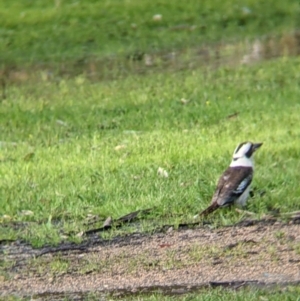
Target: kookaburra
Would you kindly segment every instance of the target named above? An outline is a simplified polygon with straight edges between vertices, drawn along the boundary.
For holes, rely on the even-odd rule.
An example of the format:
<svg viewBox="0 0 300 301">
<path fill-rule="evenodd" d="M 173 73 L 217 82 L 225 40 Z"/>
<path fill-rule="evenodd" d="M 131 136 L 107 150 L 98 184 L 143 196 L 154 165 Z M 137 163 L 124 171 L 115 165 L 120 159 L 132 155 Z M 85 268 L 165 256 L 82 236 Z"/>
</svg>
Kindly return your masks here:
<svg viewBox="0 0 300 301">
<path fill-rule="evenodd" d="M 221 176 L 218 182 L 216 189 L 209 207 L 200 213 L 200 216 L 203 215 L 205 216 L 211 213 L 220 207 L 228 206 L 234 204 L 242 207 L 245 206 L 249 193 L 250 189 L 250 185 L 252 181 L 254 169 L 254 165 L 253 156 L 256 150 L 261 147 L 262 143 L 243 142 L 237 146 L 233 154 L 233 157 L 230 165 Z"/>
</svg>

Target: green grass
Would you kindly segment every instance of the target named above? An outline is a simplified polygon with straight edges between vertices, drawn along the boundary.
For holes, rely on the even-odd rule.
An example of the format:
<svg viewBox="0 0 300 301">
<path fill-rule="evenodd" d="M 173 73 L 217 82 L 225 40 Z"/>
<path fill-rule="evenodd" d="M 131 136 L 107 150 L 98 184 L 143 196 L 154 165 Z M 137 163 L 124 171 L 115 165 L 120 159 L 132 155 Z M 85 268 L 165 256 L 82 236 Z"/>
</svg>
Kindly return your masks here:
<svg viewBox="0 0 300 301">
<path fill-rule="evenodd" d="M 88 222 L 95 217 L 102 223 L 108 216 L 116 218 L 139 209 L 153 208 L 152 213 L 138 224 L 103 234 L 104 238 L 135 231 L 151 231 L 160 225 L 194 221 L 193 216 L 209 204 L 218 176 L 229 164 L 232 152 L 237 144 L 246 139 L 265 143 L 256 155 L 256 172 L 253 185 L 256 194 L 247 207 L 259 217 L 276 209 L 286 212 L 299 210 L 300 152 L 299 144 L 300 88 L 300 57 L 285 57 L 251 66 L 220 67 L 216 61 L 210 68 L 197 67 L 219 55 L 231 58 L 244 48 L 244 41 L 257 39 L 263 40 L 266 53 L 274 54 L 273 47 L 279 47 L 277 54 L 295 53 L 292 48 L 297 43 L 297 35 L 290 37 L 299 27 L 300 4 L 297 0 L 277 1 L 232 0 L 228 1 L 210 0 L 199 1 L 133 0 L 73 1 L 69 0 L 43 1 L 30 1 L 2 0 L 0 4 L 0 130 L 0 240 L 22 238 L 38 247 L 47 243 L 56 244 L 66 239 L 79 242 Z M 159 294 L 132 296 L 130 300 L 285 300 L 299 300 L 299 287 L 292 287 L 282 290 L 207 290 L 182 296 L 163 296 Z M 217 225 L 228 225 L 238 221 L 243 217 L 232 209 L 220 210 L 209 218 Z M 69 262 L 58 259 L 49 264 L 52 273 L 60 274 L 69 268 Z M 143 53 L 151 54 L 154 62 L 152 68 L 145 66 Z M 160 177 L 157 172 L 159 168 L 166 169 L 169 177 Z M 176 60 L 164 59 L 164 55 L 169 55 L 176 50 Z M 161 14 L 163 19 L 156 21 L 152 18 L 156 14 Z M 197 259 L 202 253 L 195 249 L 193 256 Z M 94 262 L 82 269 L 94 269 Z M 85 300 L 98 300 L 91 294 Z M 282 240 L 282 233 L 278 232 L 275 236 Z M 207 51 L 208 55 L 199 55 L 200 51 Z M 170 253 L 170 265 L 175 264 Z M 1 280 L 7 275 L 1 271 Z M 93 71 L 97 75 L 90 81 Z M 21 300 L 15 296 L 8 300 Z M 227 118 L 237 112 L 236 117 Z M 120 80 L 119 75 L 127 75 Z"/>
<path fill-rule="evenodd" d="M 175 300 L 182 301 L 242 301 L 246 300 L 249 301 L 255 301 L 259 300 L 266 301 L 300 301 L 299 292 L 300 292 L 299 287 L 293 287 L 291 286 L 284 289 L 265 290 L 263 289 L 258 290 L 254 289 L 241 289 L 237 291 L 228 290 L 224 289 L 204 290 L 200 291 L 196 293 L 191 293 L 183 295 L 177 295 L 169 296 L 163 295 L 159 293 L 148 295 L 140 295 L 121 297 L 116 298 L 112 296 L 109 297 L 109 300 L 119 300 L 142 301 L 171 301 Z M 106 298 L 101 294 L 95 293 L 91 293 L 83 297 L 82 300 L 89 301 L 99 300 L 99 298 Z M 23 298 L 14 296 L 9 296 L 4 299 L 0 299 L 1 300 L 9 300 L 13 301 L 22 300 L 27 300 L 27 298 Z M 70 300 L 73 298 L 66 295 L 65 300 Z"/>
<path fill-rule="evenodd" d="M 275 289 L 271 291 L 262 289 L 258 290 L 252 289 L 241 289 L 237 291 L 228 290 L 224 289 L 204 290 L 200 291 L 197 293 L 192 293 L 184 295 L 180 295 L 166 296 L 158 293 L 150 295 L 145 295 L 120 297 L 114 298 L 116 297 L 109 296 L 109 300 L 119 300 L 142 301 L 156 301 L 160 300 L 165 301 L 171 301 L 175 300 L 182 301 L 240 301 L 248 300 L 246 301 L 255 301 L 259 300 L 266 301 L 299 301 L 299 287 L 290 287 L 281 290 L 279 289 Z M 98 300 L 104 298 L 103 294 L 91 293 L 86 296 L 82 296 L 84 301 L 91 301 Z M 13 301 L 22 300 L 30 300 L 30 298 L 22 298 L 13 296 L 9 296 L 4 299 L 0 299 L 1 300 L 9 300 Z M 64 300 L 70 300 L 73 298 L 66 296 Z"/>
<path fill-rule="evenodd" d="M 102 57 L 147 52 L 160 51 L 164 49 L 170 50 L 189 46 L 193 46 L 208 42 L 240 38 L 254 38 L 269 34 L 279 34 L 298 28 L 300 9 L 299 2 L 295 0 L 277 1 L 268 0 L 261 2 L 253 0 L 240 1 L 236 0 L 225 1 L 215 0 L 190 1 L 146 0 L 119 0 L 85 1 L 63 0 L 49 1 L 37 0 L 33 1 L 1 0 L 0 5 L 0 49 L 1 55 L 0 66 L 15 66 L 37 64 L 45 62 L 64 61 L 79 61 L 91 57 Z M 159 21 L 152 20 L 155 14 L 161 14 L 163 18 Z"/>
<path fill-rule="evenodd" d="M 229 163 L 232 152 L 237 144 L 245 140 L 261 141 L 265 143 L 257 155 L 257 169 L 253 185 L 256 191 L 266 191 L 262 197 L 258 192 L 248 208 L 259 216 L 279 207 L 281 212 L 299 210 L 299 152 L 298 141 L 300 134 L 298 123 L 300 108 L 298 97 L 300 88 L 299 58 L 281 58 L 254 66 L 206 68 L 197 68 L 200 64 L 190 65 L 195 60 L 213 59 L 216 55 L 232 56 L 239 52 L 244 40 L 270 35 L 285 36 L 280 40 L 281 54 L 298 40 L 288 34 L 298 29 L 300 8 L 298 1 L 236 1 L 191 1 L 187 2 L 158 0 L 141 2 L 136 0 L 102 1 L 4 1 L 0 2 L 0 81 L 2 85 L 0 109 L 0 239 L 23 238 L 38 246 L 48 242 L 57 244 L 70 232 L 69 239 L 78 241 L 87 221 L 95 216 L 103 220 L 109 216 L 116 218 L 139 209 L 154 208 L 150 216 L 142 221 L 139 230 L 150 231 L 161 224 L 193 221 L 193 216 L 206 207 L 209 202 L 219 175 Z M 165 51 L 179 50 L 178 68 L 162 68 L 152 73 L 152 69 L 142 77 L 134 73 L 140 66 L 130 69 L 131 61 L 126 59 L 127 54 L 158 53 Z M 95 61 L 110 62 L 105 66 L 112 74 L 128 74 L 120 80 L 90 81 L 81 64 L 90 58 Z M 223 210 L 212 216 L 217 224 L 225 225 L 238 221 L 242 216 L 230 210 Z M 14 81 L 14 77 L 25 78 L 27 73 L 17 73 L 26 65 L 35 72 L 35 81 Z M 210 42 L 209 56 L 194 55 L 197 48 Z M 165 169 L 170 177 L 162 177 L 157 174 L 159 168 Z M 59 63 L 61 72 L 44 68 Z M 272 38 L 266 41 L 266 49 L 275 43 Z M 155 14 L 163 15 L 160 21 L 152 20 Z M 236 41 L 227 47 L 219 41 Z M 97 74 L 106 73 L 95 63 Z M 124 231 L 136 231 L 136 228 L 126 227 Z M 164 58 L 158 55 L 156 65 Z M 237 118 L 227 118 L 237 112 Z M 78 75 L 68 71 L 75 68 Z M 110 60 L 118 62 L 111 65 Z M 183 98 L 189 102 L 183 104 Z"/>
<path fill-rule="evenodd" d="M 298 144 L 300 133 L 298 123 L 300 111 L 299 96 L 300 91 L 299 58 L 283 58 L 252 66 L 225 68 L 207 72 L 202 69 L 172 74 L 155 74 L 142 77 L 130 76 L 125 79 L 94 84 L 87 81 L 84 77 L 56 82 L 42 81 L 35 85 L 9 86 L 6 99 L 2 101 L 0 108 L 1 141 L 0 152 L 0 185 L 1 239 L 20 236 L 38 245 L 48 242 L 57 243 L 62 239 L 59 229 L 72 230 L 75 234 L 84 229 L 82 224 L 90 214 L 105 218 L 109 216 L 115 218 L 138 209 L 155 208 L 148 220 L 151 225 L 154 218 L 156 224 L 192 221 L 193 216 L 208 205 L 218 177 L 230 162 L 231 154 L 238 143 L 245 140 L 261 141 L 265 143 L 256 155 L 256 172 L 253 185 L 256 190 L 265 190 L 266 194 L 261 197 L 257 194 L 247 207 L 260 215 L 277 208 L 282 212 L 299 210 L 299 164 L 300 152 Z M 229 210 L 221 210 L 212 217 L 217 223 L 228 224 L 240 220 L 240 214 Z M 169 172 L 168 178 L 158 176 L 157 171 L 160 166 Z M 19 230 L 15 230 L 10 226 L 15 222 L 28 223 Z M 227 118 L 231 113 L 240 112 L 236 118 Z M 185 106 L 180 102 L 181 97 L 190 101 Z M 141 229 L 151 229 L 145 220 Z"/>
<path fill-rule="evenodd" d="M 263 290 L 259 290 L 243 289 L 238 291 L 234 291 L 223 289 L 217 289 L 208 291 L 204 290 L 197 293 L 180 296 L 176 295 L 172 296 L 165 296 L 158 294 L 154 294 L 150 296 L 141 296 L 129 298 L 126 298 L 126 300 L 139 301 L 154 301 L 158 300 L 167 301 L 177 300 L 184 301 L 203 301 L 201 300 L 210 301 L 241 301 L 245 300 L 250 301 L 259 300 L 266 301 L 270 300 L 275 301 L 279 300 L 288 301 L 294 300 L 296 301 L 300 300 L 299 295 L 299 287 L 291 287 L 282 291 L 278 290 L 271 291 Z M 93 300 L 92 296 L 86 300 Z"/>
<path fill-rule="evenodd" d="M 299 287 L 291 287 L 283 291 L 277 290 L 272 291 L 262 290 L 251 290 L 247 289 L 236 291 L 227 290 L 223 289 L 219 289 L 207 291 L 200 291 L 197 293 L 180 296 L 176 295 L 172 296 L 165 296 L 158 294 L 154 294 L 150 296 L 141 296 L 129 298 L 126 298 L 126 300 L 139 301 L 154 301 L 158 300 L 167 301 L 177 300 L 184 301 L 203 301 L 201 300 L 210 301 L 241 301 L 245 300 L 249 301 L 253 300 L 259 300 L 266 301 L 270 300 L 275 301 L 279 300 L 288 301 L 294 300 L 296 301 L 300 300 L 299 295 Z M 85 300 L 93 300 L 92 296 Z"/>
</svg>

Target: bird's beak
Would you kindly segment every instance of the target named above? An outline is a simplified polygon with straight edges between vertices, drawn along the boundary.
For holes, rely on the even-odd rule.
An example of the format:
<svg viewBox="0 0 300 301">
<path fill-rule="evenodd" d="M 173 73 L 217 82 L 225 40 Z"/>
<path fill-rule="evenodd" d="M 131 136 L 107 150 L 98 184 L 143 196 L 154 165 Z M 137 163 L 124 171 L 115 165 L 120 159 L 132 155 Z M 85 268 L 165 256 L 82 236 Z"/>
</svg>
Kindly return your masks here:
<svg viewBox="0 0 300 301">
<path fill-rule="evenodd" d="M 262 146 L 263 143 L 254 143 L 253 146 L 253 150 L 255 151 Z"/>
</svg>

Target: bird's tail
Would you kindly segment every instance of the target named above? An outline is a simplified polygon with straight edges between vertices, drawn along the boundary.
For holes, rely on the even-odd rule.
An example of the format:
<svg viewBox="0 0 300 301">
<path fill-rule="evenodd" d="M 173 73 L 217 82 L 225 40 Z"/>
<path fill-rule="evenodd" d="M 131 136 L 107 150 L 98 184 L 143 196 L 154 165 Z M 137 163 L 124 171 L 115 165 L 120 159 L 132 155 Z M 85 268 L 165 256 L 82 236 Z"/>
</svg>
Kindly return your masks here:
<svg viewBox="0 0 300 301">
<path fill-rule="evenodd" d="M 218 203 L 216 202 L 215 202 L 212 204 L 198 215 L 201 216 L 206 216 L 211 213 L 218 209 L 220 207 Z"/>
</svg>

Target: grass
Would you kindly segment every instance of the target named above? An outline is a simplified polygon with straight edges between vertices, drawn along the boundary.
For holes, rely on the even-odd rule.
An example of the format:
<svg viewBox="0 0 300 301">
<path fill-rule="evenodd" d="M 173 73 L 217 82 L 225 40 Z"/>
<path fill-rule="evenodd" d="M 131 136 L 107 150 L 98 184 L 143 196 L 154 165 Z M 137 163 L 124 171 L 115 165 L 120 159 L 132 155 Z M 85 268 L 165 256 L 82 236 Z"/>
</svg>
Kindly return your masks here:
<svg viewBox="0 0 300 301">
<path fill-rule="evenodd" d="M 299 58 L 285 57 L 253 66 L 206 68 L 187 68 L 194 57 L 187 49 L 212 42 L 252 39 L 266 35 L 279 35 L 297 29 L 300 9 L 298 1 L 243 1 L 191 1 L 187 3 L 160 1 L 87 1 L 83 2 L 67 1 L 6 1 L 0 2 L 1 64 L 0 78 L 5 88 L 0 106 L 1 139 L 0 146 L 0 240 L 22 238 L 37 246 L 47 243 L 56 244 L 65 239 L 79 242 L 86 223 L 95 218 L 102 222 L 109 216 L 116 218 L 139 209 L 153 208 L 151 215 L 144 219 L 138 227 L 139 231 L 151 231 L 161 224 L 193 221 L 193 216 L 206 207 L 209 202 L 219 175 L 229 163 L 232 152 L 237 144 L 244 140 L 263 141 L 264 145 L 257 155 L 257 169 L 253 185 L 257 193 L 248 208 L 259 216 L 275 209 L 285 212 L 298 210 L 299 180 L 298 118 L 300 109 L 298 100 L 299 90 Z M 175 73 L 170 69 L 142 76 L 129 72 L 121 79 L 90 82 L 88 74 L 83 71 L 63 76 L 43 70 L 35 80 L 22 83 L 7 80 L 11 75 L 8 71 L 21 70 L 25 65 L 34 69 L 36 65 L 63 63 L 66 69 L 91 57 L 96 61 L 129 56 L 133 61 L 141 53 L 153 53 L 183 49 L 180 59 L 189 63 Z M 213 215 L 216 224 L 226 225 L 235 222 L 242 217 L 235 212 L 226 209 Z M 232 46 L 217 48 L 216 53 L 232 53 Z M 116 65 L 109 71 L 117 73 L 130 66 Z M 288 34 L 281 40 L 294 45 L 295 41 Z M 135 231 L 136 227 L 127 227 L 121 232 L 115 230 L 113 234 Z M 166 170 L 168 177 L 158 175 L 158 169 Z M 154 14 L 161 14 L 161 20 L 153 20 Z M 227 117 L 237 113 L 234 118 Z"/>
<path fill-rule="evenodd" d="M 64 61 L 78 62 L 89 57 L 108 57 L 122 55 L 135 55 L 140 53 L 160 51 L 164 49 L 171 50 L 203 43 L 228 39 L 254 38 L 268 34 L 279 34 L 299 27 L 299 18 L 300 8 L 297 0 L 277 1 L 267 0 L 262 3 L 254 0 L 241 1 L 237 0 L 224 1 L 216 0 L 204 0 L 200 2 L 196 0 L 186 2 L 161 0 L 146 0 L 142 2 L 137 0 L 103 1 L 81 1 L 68 0 L 44 1 L 40 0 L 32 1 L 2 0 L 0 4 L 0 30 L 1 38 L 0 49 L 1 55 L 0 66 L 14 66 L 38 64 L 47 62 Z M 152 17 L 159 13 L 162 17 L 159 21 Z"/>
<path fill-rule="evenodd" d="M 252 289 L 241 289 L 237 291 L 228 290 L 224 289 L 204 290 L 200 291 L 196 293 L 192 293 L 184 295 L 180 295 L 166 296 L 158 293 L 150 295 L 135 295 L 134 297 L 126 296 L 125 299 L 123 297 L 119 297 L 115 298 L 110 295 L 109 300 L 119 300 L 142 301 L 154 301 L 158 300 L 167 301 L 177 300 L 182 301 L 200 301 L 204 300 L 213 301 L 225 301 L 229 300 L 236 301 L 244 301 L 242 300 L 254 301 L 258 300 L 267 301 L 271 300 L 278 301 L 299 301 L 299 287 L 289 287 L 283 290 L 275 289 L 271 291 L 262 289 L 258 290 Z M 101 300 L 106 298 L 106 296 L 100 294 L 94 293 L 90 293 L 85 296 L 80 296 L 86 301 Z M 20 298 L 16 296 L 10 296 L 5 299 L 0 299 L 1 300 L 12 300 L 10 301 L 27 300 L 26 298 Z M 67 295 L 64 300 L 72 300 Z M 27 298 L 30 300 L 30 297 Z"/>
<path fill-rule="evenodd" d="M 273 300 L 282 300 L 286 301 L 295 300 L 300 300 L 299 295 L 299 288 L 295 287 L 291 287 L 283 291 L 279 290 L 269 291 L 264 290 L 244 289 L 236 291 L 232 291 L 224 289 L 217 289 L 208 291 L 204 290 L 197 293 L 180 296 L 177 295 L 173 296 L 164 296 L 160 294 L 154 294 L 150 296 L 139 296 L 126 299 L 127 300 L 144 301 L 155 301 L 157 300 L 170 301 L 174 300 L 189 301 L 193 300 L 198 301 L 204 300 L 213 301 L 217 300 L 220 301 L 224 301 L 231 300 L 236 301 L 249 300 L 247 301 L 256 300 L 260 300 L 264 301 Z M 93 300 L 92 295 L 91 297 L 86 300 Z"/>
<path fill-rule="evenodd" d="M 58 243 L 62 238 L 58 229 L 73 229 L 75 234 L 84 229 L 82 223 L 94 215 L 104 219 L 108 216 L 115 218 L 139 209 L 155 208 L 148 222 L 154 218 L 158 223 L 191 221 L 193 216 L 209 203 L 217 178 L 230 162 L 231 153 L 240 141 L 249 140 L 265 142 L 263 146 L 256 155 L 256 173 L 253 185 L 257 191 L 265 190 L 266 194 L 262 196 L 256 195 L 248 208 L 260 215 L 277 208 L 282 212 L 299 210 L 299 154 L 298 142 L 300 131 L 297 125 L 300 108 L 298 97 L 300 91 L 299 58 L 282 58 L 257 65 L 234 68 L 222 68 L 207 73 L 202 69 L 171 74 L 155 74 L 143 77 L 131 76 L 125 79 L 95 84 L 85 80 L 72 79 L 68 80 L 62 79 L 57 83 L 50 81 L 40 82 L 36 85 L 10 86 L 0 108 L 0 124 L 2 129 L 0 154 L 1 170 L 0 190 L 1 234 L 1 239 L 12 238 L 18 234 L 37 245 L 47 242 Z M 214 215 L 214 219 L 224 224 L 235 222 L 240 218 L 239 214 L 229 210 L 220 211 Z M 19 233 L 8 226 L 14 223 L 26 225 Z M 168 172 L 168 178 L 157 175 L 159 166 Z M 235 119 L 226 117 L 235 112 L 239 113 Z M 189 101 L 185 106 L 181 101 L 182 97 Z"/>
<path fill-rule="evenodd" d="M 299 210 L 299 178 L 300 152 L 298 142 L 300 135 L 299 124 L 300 57 L 286 57 L 288 47 L 297 45 L 300 8 L 298 1 L 228 1 L 210 0 L 185 2 L 160 0 L 80 1 L 29 1 L 3 0 L 0 4 L 0 81 L 3 86 L 0 104 L 0 240 L 24 239 L 37 248 L 45 244 L 55 245 L 64 240 L 79 242 L 88 223 L 96 219 L 101 223 L 109 216 L 116 218 L 139 209 L 154 208 L 139 224 L 103 234 L 104 238 L 135 231 L 150 232 L 160 225 L 194 221 L 193 216 L 209 204 L 218 177 L 229 163 L 232 152 L 237 144 L 245 140 L 261 141 L 265 143 L 256 155 L 256 172 L 253 184 L 255 195 L 247 207 L 259 217 L 274 211 L 287 212 Z M 182 296 L 163 296 L 159 294 L 132 296 L 132 300 L 299 300 L 299 287 L 291 287 L 284 290 L 207 290 Z M 232 57 L 236 46 L 240 52 L 244 42 L 257 38 L 265 41 L 265 51 L 274 56 L 272 46 L 278 39 L 280 48 L 276 53 L 284 57 L 250 66 L 220 66 L 220 60 L 210 68 L 200 67 L 206 59 L 221 55 Z M 43 274 L 47 268 L 53 275 L 62 274 L 71 269 L 69 262 L 58 257 L 45 266 L 35 259 L 32 264 Z M 237 212 L 227 209 L 216 212 L 211 218 L 215 225 L 229 225 L 243 218 Z M 99 262 L 89 261 L 80 266 L 78 271 L 83 273 L 99 269 Z M 133 267 L 149 264 L 146 256 L 132 258 L 129 264 Z M 190 260 L 200 260 L 206 250 L 194 248 L 189 252 Z M 171 251 L 166 264 L 172 267 L 182 264 Z M 235 250 L 225 252 L 236 257 L 245 256 L 241 246 Z M 152 67 L 145 67 L 145 52 L 153 61 Z M 36 73 L 33 81 L 25 80 L 29 69 Z M 0 272 L 0 279 L 5 280 L 9 276 L 4 270 Z M 176 60 L 163 60 L 176 51 Z M 8 268 L 12 263 L 2 260 L 2 268 Z M 277 260 L 276 252 L 271 248 L 267 251 Z M 275 237 L 284 244 L 280 230 Z M 85 300 L 99 299 L 91 294 Z M 90 80 L 92 71 L 99 75 Z M 21 300 L 12 295 L 9 300 Z M 292 39 L 291 32 L 297 32 Z"/>
</svg>

